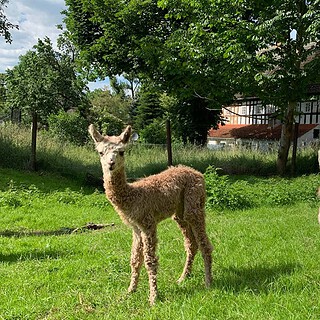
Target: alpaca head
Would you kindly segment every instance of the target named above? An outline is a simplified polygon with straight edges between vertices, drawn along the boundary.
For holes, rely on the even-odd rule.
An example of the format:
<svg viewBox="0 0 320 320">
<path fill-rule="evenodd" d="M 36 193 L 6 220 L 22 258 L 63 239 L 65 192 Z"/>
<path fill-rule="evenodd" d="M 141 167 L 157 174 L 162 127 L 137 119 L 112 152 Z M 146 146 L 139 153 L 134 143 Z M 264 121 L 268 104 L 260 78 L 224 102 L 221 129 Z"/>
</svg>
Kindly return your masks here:
<svg viewBox="0 0 320 320">
<path fill-rule="evenodd" d="M 125 148 L 130 139 L 132 128 L 131 130 L 131 126 L 127 126 L 125 130 L 118 136 L 102 136 L 95 128 L 92 124 L 89 127 L 89 132 L 91 136 L 95 143 L 96 149 L 100 156 L 100 160 L 104 173 L 111 174 L 115 172 L 124 167 L 124 154 Z"/>
</svg>

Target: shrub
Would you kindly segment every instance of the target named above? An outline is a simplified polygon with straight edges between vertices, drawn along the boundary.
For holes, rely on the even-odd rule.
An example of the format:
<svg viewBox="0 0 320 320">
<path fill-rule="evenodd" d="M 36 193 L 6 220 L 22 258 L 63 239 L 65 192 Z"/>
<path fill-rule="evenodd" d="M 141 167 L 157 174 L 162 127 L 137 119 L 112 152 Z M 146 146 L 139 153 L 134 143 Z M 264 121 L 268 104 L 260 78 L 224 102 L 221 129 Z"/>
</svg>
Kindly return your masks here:
<svg viewBox="0 0 320 320">
<path fill-rule="evenodd" d="M 88 139 L 88 132 L 87 134 L 88 123 L 86 119 L 81 116 L 79 112 L 67 112 L 61 111 L 57 114 L 53 114 L 49 116 L 48 121 L 49 127 L 49 131 L 54 135 L 60 139 L 68 141 L 77 145 L 83 145 Z"/>
<path fill-rule="evenodd" d="M 204 174 L 206 183 L 207 197 L 207 207 L 211 209 L 231 209 L 229 210 L 246 209 L 252 207 L 253 203 L 252 199 L 247 195 L 245 191 L 247 188 L 247 181 L 237 181 L 231 184 L 227 175 L 219 176 L 217 169 L 211 166 L 209 166 Z"/>
<path fill-rule="evenodd" d="M 140 131 L 141 139 L 147 143 L 156 144 L 165 144 L 166 142 L 166 130 L 164 125 L 164 121 L 160 119 L 155 119 L 155 120 L 141 130 Z"/>
<path fill-rule="evenodd" d="M 274 178 L 268 180 L 268 183 L 264 182 L 264 186 L 260 186 L 260 189 L 264 188 L 264 202 L 266 205 L 277 206 L 291 205 L 297 202 L 306 202 L 317 203 L 316 191 L 320 183 L 318 175 L 311 175 L 293 179 L 278 179 Z"/>
<path fill-rule="evenodd" d="M 99 116 L 98 121 L 98 128 L 100 128 L 102 132 L 102 133 L 106 134 L 110 136 L 115 135 L 119 135 L 122 131 L 124 127 L 125 126 L 123 121 L 110 113 L 106 113 L 104 114 Z"/>
<path fill-rule="evenodd" d="M 31 196 L 33 199 L 39 195 L 39 190 L 33 185 L 26 187 L 22 185 L 17 185 L 12 181 L 10 181 L 8 188 L 6 191 L 0 192 L 0 207 L 8 207 L 15 208 L 30 205 L 31 200 Z"/>
</svg>

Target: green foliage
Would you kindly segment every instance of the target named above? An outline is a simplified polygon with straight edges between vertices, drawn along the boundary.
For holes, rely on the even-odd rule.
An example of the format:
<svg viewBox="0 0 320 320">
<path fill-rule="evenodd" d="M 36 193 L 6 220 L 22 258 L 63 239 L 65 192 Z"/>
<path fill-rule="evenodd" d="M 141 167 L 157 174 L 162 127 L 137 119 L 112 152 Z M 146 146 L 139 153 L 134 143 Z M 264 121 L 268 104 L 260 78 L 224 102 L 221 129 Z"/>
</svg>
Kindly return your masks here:
<svg viewBox="0 0 320 320">
<path fill-rule="evenodd" d="M 6 191 L 0 192 L 0 207 L 10 207 L 15 208 L 23 206 L 29 206 L 31 203 L 31 196 L 33 200 L 39 196 L 39 190 L 33 185 L 26 186 L 22 185 L 18 186 L 15 182 L 11 180 Z"/>
<path fill-rule="evenodd" d="M 179 142 L 173 142 L 173 163 L 188 165 L 204 172 L 210 164 L 222 169 L 223 173 L 231 176 L 238 175 L 244 175 L 267 176 L 274 175 L 276 171 L 275 165 L 276 151 L 268 153 L 258 151 L 238 149 L 213 151 L 206 148 L 189 144 L 185 145 Z M 80 147 L 52 136 L 41 130 L 39 133 L 38 156 L 39 171 L 52 172 L 58 173 L 72 178 L 76 181 L 85 181 L 87 172 L 97 177 L 102 175 L 100 163 L 93 145 Z M 12 168 L 23 170 L 27 168 L 30 140 L 30 128 L 11 124 L 0 125 L 0 168 Z M 167 164 L 167 155 L 163 146 L 146 146 L 141 143 L 135 143 L 126 155 L 126 168 L 129 179 L 137 179 L 144 176 L 157 173 L 166 168 Z M 297 167 L 299 175 L 318 172 L 317 150 L 309 148 L 299 150 L 297 157 Z"/>
<path fill-rule="evenodd" d="M 319 25 L 320 8 L 319 0 L 307 1 L 240 1 L 234 0 L 208 1 L 196 0 L 166 1 L 97 1 L 93 3 L 87 0 L 68 0 L 65 21 L 72 40 L 81 52 L 82 62 L 90 71 L 94 70 L 97 74 L 112 75 L 133 71 L 145 80 L 151 80 L 164 91 L 177 97 L 181 103 L 176 114 L 180 119 L 175 122 L 180 137 L 184 137 L 178 123 L 183 123 L 183 127 L 192 123 L 189 135 L 189 141 L 203 144 L 208 125 L 216 125 L 219 121 L 219 111 L 222 105 L 226 105 L 234 99 L 234 95 L 240 93 L 249 96 L 257 96 L 266 104 L 274 104 L 278 109 L 278 114 L 285 126 L 289 126 L 288 130 L 283 130 L 283 138 L 280 143 L 278 162 L 278 172 L 282 174 L 285 170 L 292 133 L 290 126 L 294 121 L 293 113 L 289 112 L 291 107 L 306 96 L 308 85 L 319 81 L 319 69 L 318 44 L 320 40 Z M 203 103 L 212 102 L 216 113 L 207 117 L 205 111 L 209 106 L 199 106 L 194 96 Z M 211 119 L 201 128 L 201 119 Z"/>
<path fill-rule="evenodd" d="M 271 206 L 281 206 L 293 204 L 299 202 L 304 202 L 317 203 L 318 200 L 316 195 L 316 191 L 320 183 L 320 177 L 316 175 L 312 176 L 307 177 L 303 177 L 294 179 L 268 179 L 268 185 L 265 186 L 264 195 L 265 195 L 264 202 Z"/>
<path fill-rule="evenodd" d="M 77 145 L 83 145 L 88 139 L 88 130 L 87 132 L 88 125 L 88 121 L 84 118 L 83 118 L 79 112 L 69 112 L 61 111 L 57 114 L 53 114 L 48 117 L 49 132 L 50 132 L 59 139 L 73 143 Z"/>
<path fill-rule="evenodd" d="M 130 99 L 126 98 L 121 94 L 117 94 L 113 95 L 110 91 L 106 89 L 98 89 L 89 94 L 89 98 L 92 104 L 89 116 L 90 122 L 95 124 L 99 130 L 105 134 L 112 135 L 117 135 L 121 133 L 125 125 L 130 122 Z"/>
<path fill-rule="evenodd" d="M 135 115 L 134 122 L 134 128 L 139 131 L 152 123 L 156 119 L 162 119 L 164 115 L 164 110 L 161 105 L 160 96 L 161 98 L 160 91 L 152 85 L 148 84 L 145 84 L 140 88 L 136 105 Z"/>
<path fill-rule="evenodd" d="M 0 35 L 4 38 L 6 42 L 11 43 L 12 41 L 10 30 L 13 29 L 18 29 L 18 25 L 15 25 L 13 24 L 9 21 L 8 20 L 4 12 L 4 9 L 7 5 L 9 1 L 10 0 L 0 0 Z"/>
<path fill-rule="evenodd" d="M 165 120 L 160 119 L 158 118 L 159 119 L 154 119 L 150 124 L 146 125 L 143 129 L 139 131 L 140 137 L 144 142 L 152 144 L 165 144 L 166 142 L 166 133 Z"/>
<path fill-rule="evenodd" d="M 36 170 L 36 152 L 37 126 L 38 122 L 45 123 L 49 115 L 59 111 L 87 105 L 87 101 L 84 92 L 86 88 L 85 83 L 75 71 L 75 67 L 74 62 L 70 56 L 55 51 L 49 38 L 46 37 L 43 41 L 39 39 L 36 45 L 24 55 L 19 57 L 19 63 L 11 70 L 7 70 L 6 86 L 7 88 L 7 103 L 13 108 L 20 110 L 24 116 L 23 119 L 26 124 L 32 122 L 32 130 L 31 153 L 29 166 L 32 171 Z"/>
<path fill-rule="evenodd" d="M 6 105 L 6 88 L 5 84 L 6 80 L 6 74 L 2 73 L 0 75 L 0 119 L 3 120 L 3 119 L 8 120 L 8 116 L 10 113 L 10 109 L 8 105 Z"/>
<path fill-rule="evenodd" d="M 207 208 L 217 210 L 234 210 L 245 209 L 264 206 L 270 207 L 281 206 L 288 206 L 300 202 L 308 202 L 316 206 L 320 201 L 316 196 L 316 191 L 320 183 L 320 179 L 319 175 L 314 175 L 306 176 L 294 179 L 275 178 L 265 179 L 252 178 L 248 181 L 240 179 L 236 179 L 235 181 L 231 181 L 230 177 L 225 175 L 218 175 L 218 170 L 209 165 L 205 173 L 207 192 Z"/>
<path fill-rule="evenodd" d="M 172 126 L 172 131 L 175 138 L 181 139 L 185 144 L 188 143 L 199 145 L 205 145 L 207 141 L 208 130 L 211 128 L 215 128 L 220 121 L 220 111 L 213 111 L 209 109 L 214 106 L 206 101 L 207 100 L 192 97 L 184 100 L 177 101 L 177 103 L 171 105 L 171 107 L 168 112 Z"/>
<path fill-rule="evenodd" d="M 36 205 L 36 203 L 46 201 L 49 203 L 57 203 L 63 205 L 72 205 L 80 208 L 84 206 L 91 208 L 98 208 L 102 209 L 107 208 L 110 204 L 105 196 L 101 196 L 101 192 L 96 190 L 91 197 L 86 195 L 82 189 L 77 191 L 73 190 L 69 187 L 65 188 L 62 190 L 54 190 L 48 193 L 42 191 L 34 185 L 19 184 L 11 180 L 7 188 L 0 192 L 0 207 L 15 209 L 19 207 L 28 207 Z"/>
<path fill-rule="evenodd" d="M 237 181 L 231 184 L 227 175 L 222 176 L 218 175 L 217 169 L 211 166 L 209 166 L 204 174 L 206 183 L 207 195 L 207 207 L 210 209 L 227 209 L 232 210 L 247 209 L 253 206 L 253 202 L 249 194 L 245 192 L 247 188 L 247 183 L 244 181 Z"/>
<path fill-rule="evenodd" d="M 74 63 L 68 55 L 62 54 L 55 51 L 48 37 L 43 40 L 39 39 L 37 45 L 34 46 L 33 50 L 29 50 L 26 54 L 20 57 L 19 62 L 12 70 L 7 70 L 7 76 L 6 80 L 7 90 L 7 100 L 11 107 L 14 107 L 22 110 L 24 114 L 30 116 L 24 119 L 29 122 L 31 114 L 36 114 L 39 120 L 45 121 L 50 114 L 55 113 L 62 109 L 67 110 L 87 103 L 84 93 L 85 85 L 81 78 L 75 72 Z"/>
</svg>

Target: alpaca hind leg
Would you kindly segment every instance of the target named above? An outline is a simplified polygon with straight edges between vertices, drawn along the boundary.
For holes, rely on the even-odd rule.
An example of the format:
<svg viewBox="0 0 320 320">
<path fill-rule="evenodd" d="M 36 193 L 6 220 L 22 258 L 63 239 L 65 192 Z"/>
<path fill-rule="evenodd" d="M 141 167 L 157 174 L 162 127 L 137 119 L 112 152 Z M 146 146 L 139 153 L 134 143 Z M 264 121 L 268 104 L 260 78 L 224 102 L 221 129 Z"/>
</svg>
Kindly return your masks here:
<svg viewBox="0 0 320 320">
<path fill-rule="evenodd" d="M 185 278 L 191 274 L 192 266 L 195 256 L 198 250 L 198 245 L 195 238 L 191 228 L 189 224 L 185 221 L 175 216 L 174 219 L 177 223 L 182 232 L 182 233 L 184 237 L 184 243 L 186 254 L 186 260 L 184 268 L 182 273 L 179 279 L 178 278 L 178 283 L 181 283 Z"/>
<path fill-rule="evenodd" d="M 156 256 L 156 248 L 157 242 L 156 229 L 152 230 L 149 230 L 145 232 L 142 232 L 143 250 L 144 256 L 145 266 L 147 270 L 149 281 L 149 291 L 150 289 L 149 299 L 150 305 L 154 305 L 155 301 L 157 297 L 157 274 L 158 260 Z"/>
<path fill-rule="evenodd" d="M 136 290 L 138 283 L 141 267 L 143 263 L 143 247 L 141 235 L 141 231 L 137 228 L 133 228 L 133 238 L 131 256 L 131 262 L 130 260 L 131 268 L 131 280 L 130 285 L 128 289 L 128 292 L 132 292 L 136 291 Z"/>
<path fill-rule="evenodd" d="M 205 270 L 205 281 L 206 287 L 210 286 L 212 282 L 212 255 L 213 247 L 206 233 L 205 226 L 204 215 L 203 218 L 201 218 L 195 221 L 192 226 L 192 230 L 198 244 L 200 251 L 201 251 L 204 262 Z"/>
</svg>

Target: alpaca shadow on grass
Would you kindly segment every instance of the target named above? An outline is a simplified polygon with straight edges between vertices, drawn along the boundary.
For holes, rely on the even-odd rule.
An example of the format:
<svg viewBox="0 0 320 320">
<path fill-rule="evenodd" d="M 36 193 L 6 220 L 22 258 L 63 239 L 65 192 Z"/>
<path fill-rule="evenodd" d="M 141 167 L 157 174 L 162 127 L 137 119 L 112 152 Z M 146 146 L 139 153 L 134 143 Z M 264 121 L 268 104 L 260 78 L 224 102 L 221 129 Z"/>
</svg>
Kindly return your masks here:
<svg viewBox="0 0 320 320">
<path fill-rule="evenodd" d="M 216 278 L 213 283 L 213 287 L 229 292 L 238 293 L 246 291 L 252 292 L 254 294 L 267 293 L 273 290 L 273 285 L 277 280 L 283 276 L 289 276 L 302 269 L 302 266 L 296 263 L 292 263 L 282 263 L 272 266 L 264 265 L 260 265 L 249 267 L 234 267 L 230 266 L 229 268 L 223 269 L 221 276 Z"/>
<path fill-rule="evenodd" d="M 272 266 L 260 265 L 249 267 L 236 267 L 230 266 L 229 268 L 225 268 L 221 270 L 216 270 L 220 273 L 218 275 L 213 274 L 213 282 L 211 288 L 208 290 L 216 289 L 222 292 L 237 294 L 244 292 L 249 292 L 252 294 L 256 295 L 273 291 L 273 284 L 277 282 L 277 280 L 283 276 L 290 276 L 302 269 L 302 266 L 296 263 L 288 263 L 284 263 Z M 197 281 L 193 281 L 193 278 L 197 276 L 193 274 L 190 279 L 186 279 L 184 283 L 176 288 L 175 295 L 186 295 L 188 296 L 200 293 L 205 293 L 207 289 Z M 164 296 L 159 299 L 163 300 Z"/>
</svg>

